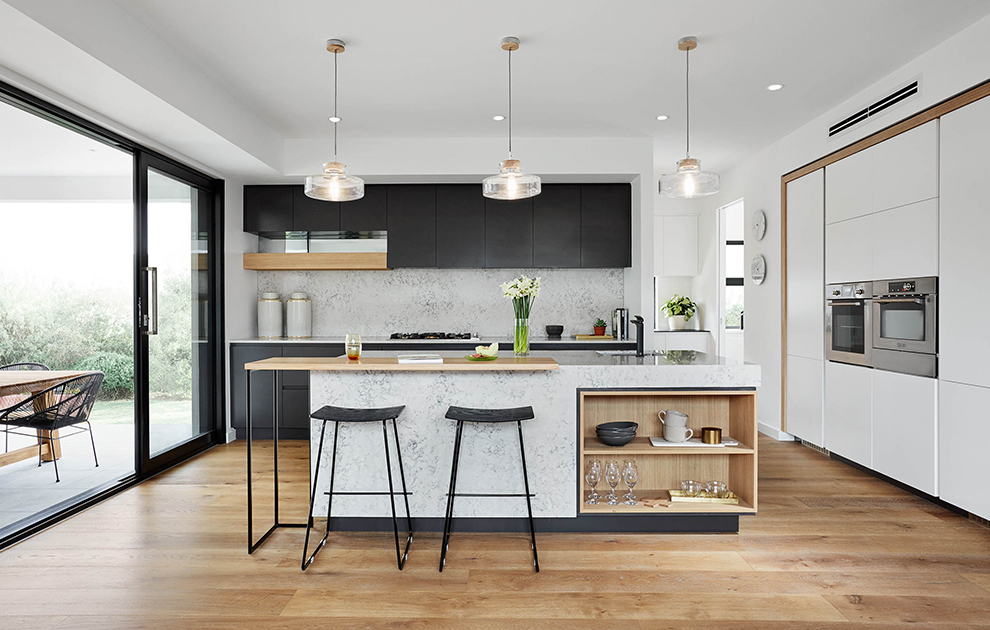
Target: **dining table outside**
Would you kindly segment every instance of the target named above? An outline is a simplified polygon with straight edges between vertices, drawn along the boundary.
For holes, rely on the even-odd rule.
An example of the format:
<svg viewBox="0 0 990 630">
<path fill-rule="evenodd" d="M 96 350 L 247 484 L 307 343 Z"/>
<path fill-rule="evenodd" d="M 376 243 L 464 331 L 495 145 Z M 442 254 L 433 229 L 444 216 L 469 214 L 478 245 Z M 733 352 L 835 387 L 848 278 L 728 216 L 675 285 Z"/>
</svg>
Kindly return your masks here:
<svg viewBox="0 0 990 630">
<path fill-rule="evenodd" d="M 22 394 L 33 396 L 64 381 L 93 372 L 89 371 L 0 371 L 0 397 Z M 0 454 L 0 466 L 6 466 L 38 455 L 40 451 L 42 461 L 52 461 L 61 457 L 61 446 L 57 430 L 52 432 L 38 429 L 38 438 L 40 449 L 33 446 L 28 446 Z M 45 408 L 44 400 L 39 399 L 35 404 L 35 409 L 39 411 Z"/>
</svg>

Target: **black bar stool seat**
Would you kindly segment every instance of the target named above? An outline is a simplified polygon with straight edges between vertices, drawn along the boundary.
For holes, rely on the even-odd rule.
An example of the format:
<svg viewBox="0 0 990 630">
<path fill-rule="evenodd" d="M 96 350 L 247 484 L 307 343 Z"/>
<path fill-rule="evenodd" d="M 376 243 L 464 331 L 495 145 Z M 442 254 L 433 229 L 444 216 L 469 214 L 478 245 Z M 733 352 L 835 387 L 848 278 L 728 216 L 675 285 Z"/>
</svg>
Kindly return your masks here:
<svg viewBox="0 0 990 630">
<path fill-rule="evenodd" d="M 481 423 L 494 423 L 517 422 L 536 418 L 531 406 L 500 409 L 484 409 L 450 406 L 447 411 L 445 417 L 452 420 Z"/>
<path fill-rule="evenodd" d="M 452 466 L 448 492 L 440 559 L 439 572 L 443 571 L 452 528 L 454 498 L 458 496 L 465 497 L 525 497 L 527 506 L 534 565 L 536 572 L 540 572 L 531 500 L 534 495 L 530 491 L 522 429 L 522 421 L 536 418 L 532 406 L 495 409 L 485 409 L 450 406 L 444 416 L 448 419 L 455 420 L 457 424 Z M 517 426 L 525 493 L 456 493 L 456 486 L 459 464 L 463 427 L 466 422 L 490 424 L 515 422 Z"/>
<path fill-rule="evenodd" d="M 405 407 L 401 406 L 382 408 L 346 408 L 327 405 L 311 414 L 312 418 L 325 421 L 342 422 L 377 422 L 397 419 Z"/>
<path fill-rule="evenodd" d="M 364 496 L 389 496 L 395 541 L 396 557 L 399 570 L 403 570 L 413 536 L 413 532 L 407 490 L 396 426 L 396 420 L 406 407 L 400 406 L 381 408 L 346 408 L 327 405 L 312 413 L 311 418 L 322 421 L 322 425 L 312 488 L 301 567 L 305 571 L 326 543 L 330 530 L 333 497 L 337 495 Z M 339 427 L 341 422 L 348 423 L 382 422 L 386 469 L 389 486 L 388 492 L 334 491 L 335 473 Z M 325 492 L 328 497 L 327 521 L 325 534 L 311 555 L 307 555 L 310 532 L 313 525 L 312 514 L 315 502 L 326 427 L 329 422 L 334 422 L 334 437 L 329 491 Z M 400 495 L 404 498 L 408 533 L 404 552 L 400 548 L 395 502 L 395 495 Z M 402 489 L 400 493 L 394 489 L 387 429 L 389 420 L 392 425 Z"/>
</svg>

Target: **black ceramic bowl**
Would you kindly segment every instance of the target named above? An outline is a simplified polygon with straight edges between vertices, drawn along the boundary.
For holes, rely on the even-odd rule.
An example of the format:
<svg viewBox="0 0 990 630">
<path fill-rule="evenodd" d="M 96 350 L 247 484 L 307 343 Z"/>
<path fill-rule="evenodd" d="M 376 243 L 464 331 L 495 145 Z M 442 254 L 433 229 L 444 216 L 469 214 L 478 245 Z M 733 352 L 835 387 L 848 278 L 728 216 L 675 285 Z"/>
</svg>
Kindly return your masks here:
<svg viewBox="0 0 990 630">
<path fill-rule="evenodd" d="M 618 422 L 613 422 L 603 423 L 596 426 L 596 430 L 613 431 L 628 431 L 635 432 L 638 428 L 638 423 L 627 421 L 620 421 Z"/>
<path fill-rule="evenodd" d="M 598 433 L 598 439 L 607 445 L 617 447 L 626 445 L 634 439 L 635 434 Z"/>
<path fill-rule="evenodd" d="M 547 325 L 545 328 L 547 334 L 550 339 L 560 339 L 564 328 L 562 325 Z"/>
</svg>

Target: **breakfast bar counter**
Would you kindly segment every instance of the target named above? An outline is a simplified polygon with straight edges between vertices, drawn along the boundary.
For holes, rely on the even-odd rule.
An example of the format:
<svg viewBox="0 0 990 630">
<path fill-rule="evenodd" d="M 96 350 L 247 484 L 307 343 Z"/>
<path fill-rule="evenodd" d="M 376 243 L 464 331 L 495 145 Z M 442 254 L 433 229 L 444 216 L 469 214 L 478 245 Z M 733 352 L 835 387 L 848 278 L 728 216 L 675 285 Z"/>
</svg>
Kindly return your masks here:
<svg viewBox="0 0 990 630">
<path fill-rule="evenodd" d="M 576 351 L 532 354 L 527 357 L 502 356 L 492 361 L 468 361 L 462 352 L 441 352 L 443 363 L 399 363 L 394 352 L 365 352 L 357 362 L 344 358 L 277 357 L 245 364 L 246 370 L 310 371 L 310 411 L 326 405 L 357 408 L 406 407 L 396 422 L 412 512 L 419 529 L 438 529 L 444 517 L 456 424 L 444 417 L 449 406 L 482 408 L 533 407 L 535 418 L 523 423 L 530 486 L 539 529 L 565 531 L 736 531 L 739 515 L 756 512 L 756 389 L 760 383 L 760 366 L 695 352 L 672 352 L 654 356 Z M 665 506 L 585 505 L 588 488 L 583 479 L 584 464 L 590 459 L 635 459 L 642 475 L 635 494 L 655 498 L 689 478 L 726 481 L 741 500 L 738 505 L 669 504 Z M 465 428 L 458 477 L 458 491 L 468 494 L 494 488 L 507 493 L 522 492 L 523 482 L 515 424 L 507 425 L 473 425 Z M 387 480 L 378 459 L 383 459 L 381 426 L 370 424 L 341 424 L 336 469 L 336 486 L 343 490 L 387 490 Z M 647 438 L 662 434 L 657 412 L 662 409 L 678 409 L 690 415 L 689 427 L 715 426 L 741 443 L 739 447 L 674 449 L 651 447 Z M 508 523 L 526 517 L 526 502 L 516 497 L 457 498 L 454 518 L 491 531 L 515 527 Z M 380 496 L 341 496 L 334 499 L 335 528 L 345 528 L 347 518 L 367 524 L 379 519 L 390 528 L 388 499 Z M 610 447 L 596 441 L 595 424 L 627 419 L 639 423 L 638 438 L 624 447 Z M 311 467 L 315 462 L 322 421 L 311 420 Z M 312 516 L 326 516 L 327 498 L 318 487 Z M 324 445 L 319 485 L 329 478 L 329 445 Z M 609 490 L 604 481 L 597 487 L 600 495 Z M 327 442 L 334 428 L 327 427 Z"/>
</svg>

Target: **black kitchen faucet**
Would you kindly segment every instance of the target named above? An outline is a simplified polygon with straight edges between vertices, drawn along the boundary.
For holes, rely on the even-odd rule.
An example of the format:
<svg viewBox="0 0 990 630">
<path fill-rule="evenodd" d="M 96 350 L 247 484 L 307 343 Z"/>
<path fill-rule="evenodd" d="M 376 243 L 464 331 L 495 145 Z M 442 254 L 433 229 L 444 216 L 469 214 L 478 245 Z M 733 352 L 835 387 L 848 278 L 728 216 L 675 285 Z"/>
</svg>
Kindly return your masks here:
<svg viewBox="0 0 990 630">
<path fill-rule="evenodd" d="M 637 315 L 632 318 L 631 322 L 636 328 L 636 339 L 637 345 L 636 356 L 641 357 L 645 356 L 644 341 L 644 321 L 642 316 Z"/>
</svg>

